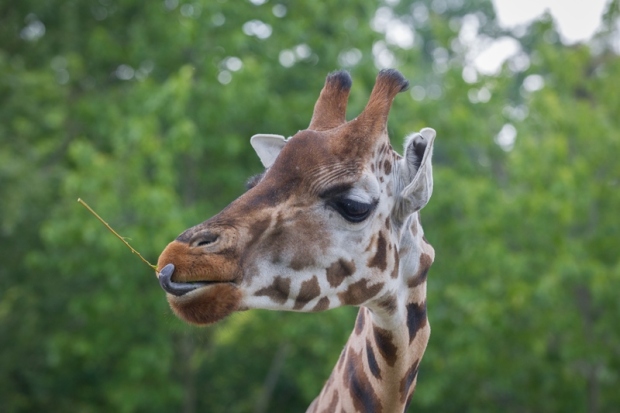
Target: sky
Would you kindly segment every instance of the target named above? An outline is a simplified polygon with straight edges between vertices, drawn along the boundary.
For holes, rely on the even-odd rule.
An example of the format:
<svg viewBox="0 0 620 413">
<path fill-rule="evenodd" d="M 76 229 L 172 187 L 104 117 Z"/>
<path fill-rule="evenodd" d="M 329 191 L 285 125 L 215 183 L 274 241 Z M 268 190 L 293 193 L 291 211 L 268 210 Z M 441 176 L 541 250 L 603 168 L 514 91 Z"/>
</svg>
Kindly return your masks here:
<svg viewBox="0 0 620 413">
<path fill-rule="evenodd" d="M 589 40 L 600 26 L 602 16 L 610 0 L 493 0 L 498 20 L 503 27 L 512 29 L 521 26 L 527 25 L 547 11 L 551 13 L 555 21 L 562 40 L 566 45 Z M 523 56 L 518 41 L 508 36 L 490 41 L 479 40 L 475 27 L 461 32 L 464 37 L 460 40 L 469 45 L 471 52 L 469 56 L 475 68 L 478 72 L 490 75 L 496 74 L 507 59 L 512 58 L 511 64 L 517 66 L 521 65 L 525 67 L 530 64 L 528 58 Z M 468 31 L 472 32 L 468 37 Z"/>
<path fill-rule="evenodd" d="M 609 0 L 493 0 L 500 24 L 506 27 L 513 27 L 527 23 L 538 17 L 548 9 L 557 23 L 563 41 L 568 44 L 585 40 L 591 37 L 599 26 L 601 17 L 604 12 Z"/>
</svg>

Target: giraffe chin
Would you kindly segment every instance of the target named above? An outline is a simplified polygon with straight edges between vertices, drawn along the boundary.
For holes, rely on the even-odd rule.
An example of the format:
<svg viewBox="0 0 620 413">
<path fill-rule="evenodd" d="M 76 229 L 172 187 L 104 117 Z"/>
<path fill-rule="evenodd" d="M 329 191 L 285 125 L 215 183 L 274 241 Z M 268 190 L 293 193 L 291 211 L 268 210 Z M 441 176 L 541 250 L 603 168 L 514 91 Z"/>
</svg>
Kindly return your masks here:
<svg viewBox="0 0 620 413">
<path fill-rule="evenodd" d="M 171 308 L 176 315 L 183 320 L 191 324 L 204 325 L 216 323 L 239 309 L 242 295 L 238 288 L 234 284 L 228 283 L 218 283 L 198 288 L 186 294 L 178 296 L 167 294 L 167 299 Z"/>
<path fill-rule="evenodd" d="M 166 291 L 169 304 L 174 313 L 180 318 L 189 323 L 202 325 L 215 323 L 238 309 L 241 296 L 239 289 L 233 284 L 228 282 L 207 281 L 201 282 L 176 282 L 171 279 L 175 268 L 173 264 L 168 264 L 159 272 L 158 277 L 161 287 Z"/>
</svg>

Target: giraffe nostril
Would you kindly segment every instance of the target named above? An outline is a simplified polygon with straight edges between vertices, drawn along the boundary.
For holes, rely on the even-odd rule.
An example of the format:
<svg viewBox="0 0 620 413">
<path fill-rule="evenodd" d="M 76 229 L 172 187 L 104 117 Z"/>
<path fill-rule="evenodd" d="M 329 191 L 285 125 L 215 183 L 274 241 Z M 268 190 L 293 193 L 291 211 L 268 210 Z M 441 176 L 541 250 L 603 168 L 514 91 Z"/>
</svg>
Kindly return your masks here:
<svg viewBox="0 0 620 413">
<path fill-rule="evenodd" d="M 210 245 L 214 243 L 219 239 L 219 235 L 211 232 L 202 232 L 195 235 L 190 241 L 190 247 L 200 247 Z"/>
</svg>

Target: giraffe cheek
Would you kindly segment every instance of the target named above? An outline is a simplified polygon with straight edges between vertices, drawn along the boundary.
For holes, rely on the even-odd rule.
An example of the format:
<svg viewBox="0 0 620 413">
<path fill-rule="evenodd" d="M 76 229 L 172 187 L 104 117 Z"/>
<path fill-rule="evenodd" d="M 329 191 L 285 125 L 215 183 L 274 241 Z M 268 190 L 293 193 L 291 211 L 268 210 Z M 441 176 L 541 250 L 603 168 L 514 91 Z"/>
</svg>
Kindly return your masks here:
<svg viewBox="0 0 620 413">
<path fill-rule="evenodd" d="M 205 287 L 180 297 L 169 295 L 167 297 L 171 308 L 178 317 L 189 323 L 201 325 L 211 324 L 219 321 L 239 309 L 242 295 L 239 289 L 235 286 L 231 284 L 219 284 Z"/>
</svg>

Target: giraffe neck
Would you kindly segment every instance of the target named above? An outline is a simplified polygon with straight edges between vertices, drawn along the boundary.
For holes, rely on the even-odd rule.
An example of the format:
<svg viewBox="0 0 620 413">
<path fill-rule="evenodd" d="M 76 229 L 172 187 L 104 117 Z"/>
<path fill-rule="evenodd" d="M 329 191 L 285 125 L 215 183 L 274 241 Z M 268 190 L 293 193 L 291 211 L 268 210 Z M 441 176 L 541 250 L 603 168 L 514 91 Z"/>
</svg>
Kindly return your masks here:
<svg viewBox="0 0 620 413">
<path fill-rule="evenodd" d="M 336 365 L 321 392 L 308 409 L 307 413 L 317 413 L 338 411 L 351 412 L 404 412 L 410 403 L 417 380 L 418 367 L 425 350 L 430 334 L 430 326 L 427 320 L 426 307 L 426 274 L 434 256 L 434 251 L 421 234 L 413 234 L 417 227 L 418 221 L 416 217 L 408 221 L 401 246 L 407 248 L 413 246 L 410 242 L 416 239 L 414 251 L 405 251 L 407 256 L 401 259 L 400 272 L 401 288 L 397 294 L 381 298 L 367 306 L 360 307 L 354 328 L 344 348 Z"/>
</svg>

